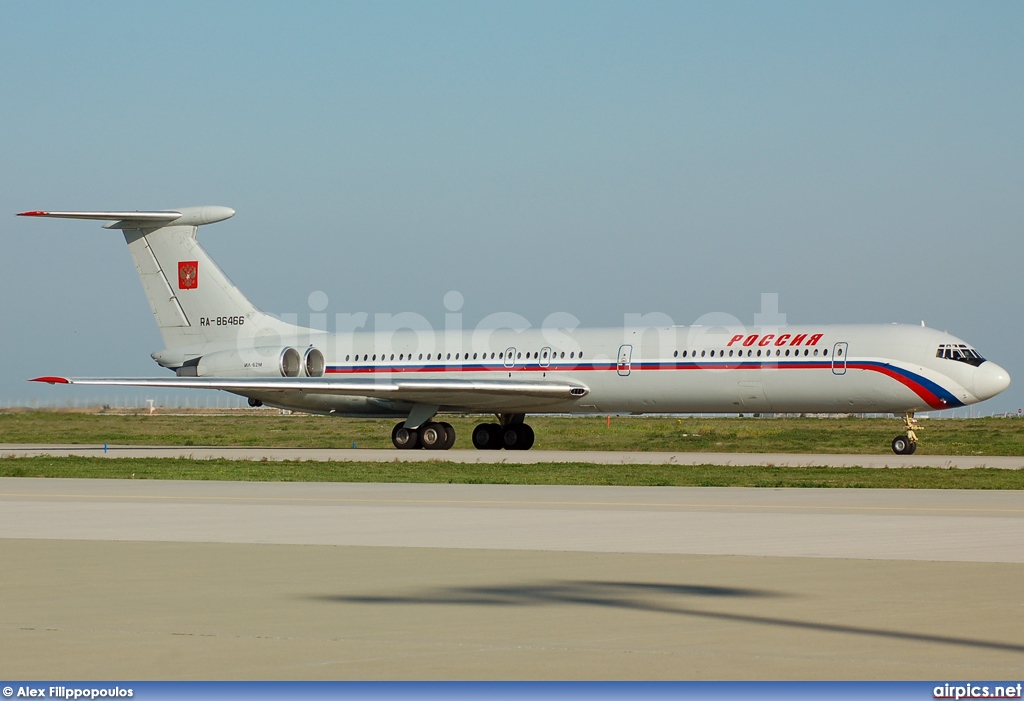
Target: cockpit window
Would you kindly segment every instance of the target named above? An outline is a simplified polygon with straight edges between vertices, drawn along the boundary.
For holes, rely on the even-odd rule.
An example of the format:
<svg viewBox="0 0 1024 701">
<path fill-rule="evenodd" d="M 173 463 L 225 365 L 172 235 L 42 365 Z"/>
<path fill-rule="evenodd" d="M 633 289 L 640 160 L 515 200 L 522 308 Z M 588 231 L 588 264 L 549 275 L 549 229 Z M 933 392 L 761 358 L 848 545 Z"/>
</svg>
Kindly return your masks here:
<svg viewBox="0 0 1024 701">
<path fill-rule="evenodd" d="M 942 344 L 937 348 L 936 357 L 963 362 L 975 366 L 980 366 L 985 360 L 977 351 L 964 344 Z"/>
</svg>

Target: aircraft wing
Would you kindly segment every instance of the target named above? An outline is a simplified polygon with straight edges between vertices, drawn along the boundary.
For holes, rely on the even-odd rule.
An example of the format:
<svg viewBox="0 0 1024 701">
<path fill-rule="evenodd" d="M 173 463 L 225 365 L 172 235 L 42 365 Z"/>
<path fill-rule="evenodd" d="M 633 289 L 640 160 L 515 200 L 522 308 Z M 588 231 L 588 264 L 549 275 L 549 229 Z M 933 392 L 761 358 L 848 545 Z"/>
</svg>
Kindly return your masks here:
<svg viewBox="0 0 1024 701">
<path fill-rule="evenodd" d="M 513 380 L 405 379 L 392 377 L 332 379 L 328 377 L 316 378 L 197 378 L 187 377 L 159 378 L 68 378 L 53 376 L 43 376 L 30 381 L 60 384 L 225 390 L 238 394 L 264 397 L 274 393 L 359 396 L 398 401 L 446 406 L 471 407 L 491 406 L 504 400 L 579 400 L 590 392 L 583 384 L 558 380 L 521 381 Z"/>
</svg>

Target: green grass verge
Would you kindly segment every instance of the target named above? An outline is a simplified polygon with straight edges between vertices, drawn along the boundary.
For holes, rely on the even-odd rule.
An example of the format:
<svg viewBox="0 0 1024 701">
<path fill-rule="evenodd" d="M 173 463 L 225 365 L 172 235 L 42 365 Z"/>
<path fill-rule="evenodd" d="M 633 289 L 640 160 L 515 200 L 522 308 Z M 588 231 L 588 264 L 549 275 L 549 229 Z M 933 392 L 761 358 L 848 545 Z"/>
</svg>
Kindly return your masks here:
<svg viewBox="0 0 1024 701">
<path fill-rule="evenodd" d="M 546 463 L 527 465 L 491 464 L 462 464 L 446 462 L 292 462 L 168 459 L 155 458 L 121 459 L 74 457 L 63 458 L 37 457 L 0 459 L 0 477 L 99 478 L 259 481 L 491 484 L 753 487 L 980 489 L 1024 490 L 1024 471 L 991 469 L 962 470 L 929 468 L 889 469 L 812 467 L 601 465 L 578 463 Z"/>
<path fill-rule="evenodd" d="M 344 448 L 355 444 L 363 448 L 390 448 L 391 420 L 338 418 L 306 415 L 282 415 L 269 411 L 223 415 L 120 414 L 10 411 L 0 413 L 0 443 L 237 446 Z M 892 438 L 901 432 L 901 422 L 892 419 L 754 418 L 690 418 L 612 417 L 609 429 L 605 417 L 529 417 L 537 436 L 535 449 L 662 451 L 685 452 L 888 453 Z M 1009 418 L 921 420 L 919 454 L 964 455 L 1024 455 L 1024 420 Z M 455 427 L 459 438 L 455 448 L 471 448 L 470 436 L 473 426 L 486 417 L 446 417 Z"/>
</svg>

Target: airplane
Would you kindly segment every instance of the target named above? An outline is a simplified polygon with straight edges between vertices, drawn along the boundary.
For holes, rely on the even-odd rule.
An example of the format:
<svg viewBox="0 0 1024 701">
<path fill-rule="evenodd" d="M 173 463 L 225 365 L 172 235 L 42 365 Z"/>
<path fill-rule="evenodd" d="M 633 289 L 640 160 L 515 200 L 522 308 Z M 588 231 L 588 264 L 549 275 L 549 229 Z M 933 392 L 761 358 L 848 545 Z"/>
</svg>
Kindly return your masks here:
<svg viewBox="0 0 1024 701">
<path fill-rule="evenodd" d="M 449 450 L 457 440 L 453 426 L 439 418 L 445 414 L 493 414 L 497 420 L 479 423 L 472 433 L 472 444 L 480 450 L 526 450 L 533 446 L 536 434 L 525 420 L 528 414 L 697 413 L 902 413 L 904 431 L 891 441 L 894 453 L 908 456 L 916 451 L 915 412 L 958 408 L 991 398 L 1010 386 L 1009 373 L 959 338 L 921 325 L 825 325 L 766 327 L 719 327 L 601 328 L 551 331 L 499 329 L 486 333 L 426 333 L 409 329 L 338 334 L 291 324 L 257 309 L 226 276 L 197 241 L 198 227 L 229 219 L 235 210 L 217 205 L 160 211 L 24 212 L 17 216 L 109 221 L 105 228 L 122 230 L 165 345 L 151 357 L 174 376 L 146 378 L 92 378 L 38 377 L 31 380 L 53 384 L 213 389 L 247 397 L 250 405 L 345 417 L 393 417 L 392 443 L 399 449 Z"/>
</svg>

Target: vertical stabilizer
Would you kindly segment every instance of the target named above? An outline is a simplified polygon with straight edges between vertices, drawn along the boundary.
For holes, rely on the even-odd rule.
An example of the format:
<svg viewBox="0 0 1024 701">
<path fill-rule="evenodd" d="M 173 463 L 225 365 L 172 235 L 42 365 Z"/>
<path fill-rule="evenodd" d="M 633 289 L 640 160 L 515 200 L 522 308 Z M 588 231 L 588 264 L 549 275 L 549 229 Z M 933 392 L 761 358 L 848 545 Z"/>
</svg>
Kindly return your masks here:
<svg viewBox="0 0 1024 701">
<path fill-rule="evenodd" d="M 292 336 L 303 330 L 279 320 L 257 309 L 227 277 L 198 242 L 196 236 L 199 226 L 227 219 L 235 213 L 229 208 L 207 206 L 156 212 L 25 212 L 20 215 L 112 221 L 106 228 L 122 230 L 167 350 L 197 348 L 208 344 L 229 345 L 240 341 L 250 346 L 255 338 Z"/>
</svg>

